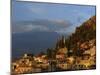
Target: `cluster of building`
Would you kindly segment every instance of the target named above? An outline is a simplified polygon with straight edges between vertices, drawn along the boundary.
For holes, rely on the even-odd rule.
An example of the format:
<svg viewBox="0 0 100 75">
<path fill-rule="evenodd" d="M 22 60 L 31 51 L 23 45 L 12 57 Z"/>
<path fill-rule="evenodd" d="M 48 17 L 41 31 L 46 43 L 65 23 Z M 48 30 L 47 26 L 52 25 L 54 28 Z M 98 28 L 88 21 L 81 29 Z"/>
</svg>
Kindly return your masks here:
<svg viewBox="0 0 100 75">
<path fill-rule="evenodd" d="M 76 56 L 74 55 L 68 56 L 68 52 L 69 50 L 67 49 L 65 44 L 66 42 L 65 43 L 65 38 L 62 38 L 58 44 L 57 44 L 56 48 L 57 52 L 56 51 L 55 58 L 53 59 L 49 59 L 47 55 L 45 54 L 43 54 L 35 56 L 31 54 L 23 54 L 25 55 L 21 58 L 13 62 L 12 63 L 12 74 L 16 74 L 29 73 L 44 72 L 60 71 L 61 69 L 61 71 L 74 70 L 78 70 L 83 69 L 81 70 L 89 69 L 93 69 L 97 66 L 95 66 L 96 62 L 96 47 L 94 43 L 95 43 L 95 40 L 94 39 L 87 42 L 82 43 L 80 46 L 80 49 L 81 47 L 83 51 L 84 50 L 82 54 L 82 56 Z M 70 52 L 74 53 L 73 52 L 73 50 L 70 50 Z"/>
</svg>

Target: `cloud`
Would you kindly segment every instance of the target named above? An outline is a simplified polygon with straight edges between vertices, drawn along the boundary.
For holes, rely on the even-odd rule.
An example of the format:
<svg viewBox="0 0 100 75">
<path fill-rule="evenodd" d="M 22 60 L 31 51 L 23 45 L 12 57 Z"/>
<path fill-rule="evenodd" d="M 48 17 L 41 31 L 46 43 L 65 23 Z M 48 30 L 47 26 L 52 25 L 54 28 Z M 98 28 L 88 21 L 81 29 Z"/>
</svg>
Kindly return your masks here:
<svg viewBox="0 0 100 75">
<path fill-rule="evenodd" d="M 26 7 L 30 10 L 29 11 L 35 14 L 41 15 L 42 14 L 46 14 L 47 10 L 44 9 L 46 8 L 42 8 L 41 9 L 40 4 L 30 4 Z"/>
<path fill-rule="evenodd" d="M 21 33 L 25 32 L 38 31 L 49 31 L 49 29 L 47 27 L 39 25 L 33 25 L 29 24 L 31 25 L 13 25 L 12 28 L 13 33 Z"/>
<path fill-rule="evenodd" d="M 26 21 L 16 22 L 12 23 L 12 29 L 13 33 L 20 33 L 25 32 L 29 32 L 33 31 L 31 32 L 41 31 L 54 32 L 61 33 L 65 33 L 65 30 L 70 30 L 68 28 L 73 25 L 68 21 L 62 20 L 35 20 L 33 21 Z"/>
<path fill-rule="evenodd" d="M 60 34 L 65 34 L 69 35 L 75 31 L 75 27 L 73 25 L 66 28 L 64 28 L 54 31 Z"/>
<path fill-rule="evenodd" d="M 35 7 L 31 8 L 33 7 L 29 8 L 31 11 L 32 12 L 36 14 L 40 14 L 45 13 L 45 10 L 40 8 L 33 8 Z"/>
</svg>

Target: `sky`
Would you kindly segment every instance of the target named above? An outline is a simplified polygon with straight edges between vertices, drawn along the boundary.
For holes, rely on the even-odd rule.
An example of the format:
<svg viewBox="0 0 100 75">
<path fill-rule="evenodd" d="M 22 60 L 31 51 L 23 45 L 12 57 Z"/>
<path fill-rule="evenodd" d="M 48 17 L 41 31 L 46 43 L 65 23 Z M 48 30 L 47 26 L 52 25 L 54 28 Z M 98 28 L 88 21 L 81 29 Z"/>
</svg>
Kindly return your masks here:
<svg viewBox="0 0 100 75">
<path fill-rule="evenodd" d="M 67 34 L 65 33 L 69 34 L 73 32 L 74 32 L 75 28 L 80 25 L 91 17 L 95 15 L 96 14 L 95 11 L 95 6 L 89 6 L 79 5 L 63 4 L 44 3 L 28 2 L 21 2 L 13 0 L 12 5 L 12 17 L 11 15 L 12 21 L 12 27 L 13 33 L 32 32 L 30 31 L 41 31 L 56 32 L 60 34 Z"/>
</svg>

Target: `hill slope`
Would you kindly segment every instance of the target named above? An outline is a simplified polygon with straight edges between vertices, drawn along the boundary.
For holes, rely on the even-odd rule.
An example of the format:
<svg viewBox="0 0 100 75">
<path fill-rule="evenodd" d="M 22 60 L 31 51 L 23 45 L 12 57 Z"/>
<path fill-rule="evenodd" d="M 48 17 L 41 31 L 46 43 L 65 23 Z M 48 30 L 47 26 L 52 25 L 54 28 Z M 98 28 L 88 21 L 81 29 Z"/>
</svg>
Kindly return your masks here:
<svg viewBox="0 0 100 75">
<path fill-rule="evenodd" d="M 75 33 L 74 33 L 67 39 L 66 40 L 66 46 L 70 49 L 74 49 L 74 50 L 78 49 L 81 44 L 85 42 L 87 42 L 91 40 L 96 39 L 96 16 L 91 17 L 90 19 L 85 22 L 80 26 L 76 28 Z"/>
</svg>

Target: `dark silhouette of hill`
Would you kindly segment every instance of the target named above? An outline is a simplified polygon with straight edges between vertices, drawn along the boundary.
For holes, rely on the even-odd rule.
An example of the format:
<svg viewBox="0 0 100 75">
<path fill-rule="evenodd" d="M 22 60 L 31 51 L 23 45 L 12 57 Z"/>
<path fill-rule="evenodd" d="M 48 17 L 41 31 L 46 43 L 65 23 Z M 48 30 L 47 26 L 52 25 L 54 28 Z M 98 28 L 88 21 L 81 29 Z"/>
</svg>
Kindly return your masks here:
<svg viewBox="0 0 100 75">
<path fill-rule="evenodd" d="M 51 48 L 55 47 L 56 40 L 60 35 L 55 32 L 28 32 L 26 33 L 17 33 L 12 35 L 12 50 L 13 54 L 12 52 L 13 55 L 11 56 L 17 57 L 18 55 L 18 57 L 25 53 L 31 53 L 36 54 L 42 52 L 40 51 L 44 51 L 44 53 L 47 48 Z"/>
</svg>

